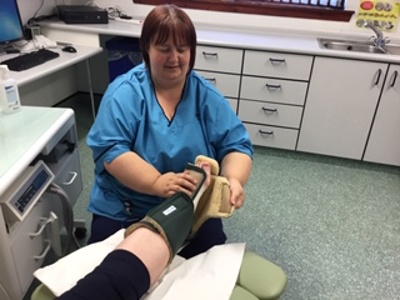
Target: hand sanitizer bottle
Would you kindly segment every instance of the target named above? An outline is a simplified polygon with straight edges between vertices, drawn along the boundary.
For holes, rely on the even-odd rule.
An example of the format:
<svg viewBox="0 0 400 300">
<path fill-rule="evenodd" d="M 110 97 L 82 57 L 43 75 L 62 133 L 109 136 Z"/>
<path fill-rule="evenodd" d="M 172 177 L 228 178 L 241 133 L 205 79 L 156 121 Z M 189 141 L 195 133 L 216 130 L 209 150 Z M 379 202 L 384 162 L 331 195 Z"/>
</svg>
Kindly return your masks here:
<svg viewBox="0 0 400 300">
<path fill-rule="evenodd" d="M 0 65 L 0 104 L 1 110 L 5 113 L 11 113 L 20 110 L 20 100 L 18 88 L 17 84 L 15 80 L 9 77 L 10 73 L 7 65 Z"/>
</svg>

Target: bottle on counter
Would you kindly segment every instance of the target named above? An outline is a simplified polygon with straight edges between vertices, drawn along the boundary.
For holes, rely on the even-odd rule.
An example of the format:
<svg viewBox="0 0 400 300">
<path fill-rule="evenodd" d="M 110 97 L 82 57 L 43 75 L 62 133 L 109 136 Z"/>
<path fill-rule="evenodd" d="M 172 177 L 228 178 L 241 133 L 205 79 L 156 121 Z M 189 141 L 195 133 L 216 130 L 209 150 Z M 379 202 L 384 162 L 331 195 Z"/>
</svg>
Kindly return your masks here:
<svg viewBox="0 0 400 300">
<path fill-rule="evenodd" d="M 12 113 L 20 110 L 20 100 L 18 88 L 16 80 L 10 78 L 10 72 L 7 65 L 0 65 L 0 106 L 1 110 L 5 113 Z"/>
</svg>

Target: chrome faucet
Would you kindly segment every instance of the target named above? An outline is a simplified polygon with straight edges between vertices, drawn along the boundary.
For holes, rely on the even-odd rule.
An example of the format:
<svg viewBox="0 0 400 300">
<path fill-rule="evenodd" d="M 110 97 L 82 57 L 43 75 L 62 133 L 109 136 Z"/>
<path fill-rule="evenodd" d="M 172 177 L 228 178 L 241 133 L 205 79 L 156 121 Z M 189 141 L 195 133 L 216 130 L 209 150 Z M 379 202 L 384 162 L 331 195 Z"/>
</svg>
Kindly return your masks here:
<svg viewBox="0 0 400 300">
<path fill-rule="evenodd" d="M 374 24 L 374 22 L 369 20 L 370 21 L 366 21 L 365 26 L 373 30 L 375 34 L 375 36 L 371 36 L 370 39 L 370 40 L 374 45 L 375 47 L 384 49 L 384 47 L 388 42 L 389 44 L 390 40 L 388 37 L 384 37 L 382 32 L 379 28 L 379 26 Z"/>
</svg>

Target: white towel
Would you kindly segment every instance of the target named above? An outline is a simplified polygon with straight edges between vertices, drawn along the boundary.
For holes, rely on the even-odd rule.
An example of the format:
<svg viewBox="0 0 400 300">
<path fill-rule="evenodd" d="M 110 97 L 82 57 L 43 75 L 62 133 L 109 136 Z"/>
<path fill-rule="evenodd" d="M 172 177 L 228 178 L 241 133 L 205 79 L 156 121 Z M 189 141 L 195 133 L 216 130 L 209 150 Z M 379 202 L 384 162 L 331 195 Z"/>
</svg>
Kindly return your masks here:
<svg viewBox="0 0 400 300">
<path fill-rule="evenodd" d="M 208 251 L 190 259 L 186 260 L 178 256 L 175 257 L 166 274 L 143 298 L 147 300 L 160 299 L 193 299 L 228 300 L 236 282 L 245 249 L 245 244 L 228 244 L 214 247 Z M 124 229 L 122 229 L 104 241 L 86 246 L 62 258 L 53 264 L 39 269 L 34 272 L 34 276 L 44 284 L 57 296 L 59 296 L 71 288 L 82 278 L 94 269 L 123 239 Z"/>
</svg>

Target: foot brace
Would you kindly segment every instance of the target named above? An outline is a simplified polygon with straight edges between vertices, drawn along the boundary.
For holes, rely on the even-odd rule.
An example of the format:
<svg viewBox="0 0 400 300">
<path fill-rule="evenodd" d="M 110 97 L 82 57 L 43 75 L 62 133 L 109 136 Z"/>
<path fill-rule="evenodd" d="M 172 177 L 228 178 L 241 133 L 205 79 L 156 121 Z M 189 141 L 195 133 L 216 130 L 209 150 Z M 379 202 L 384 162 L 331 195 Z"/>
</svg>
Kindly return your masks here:
<svg viewBox="0 0 400 300">
<path fill-rule="evenodd" d="M 211 183 L 201 196 L 195 210 L 195 220 L 192 227 L 192 231 L 190 237 L 194 236 L 204 222 L 211 218 L 227 218 L 231 216 L 236 208 L 230 203 L 230 186 L 229 182 L 225 177 L 219 176 L 219 163 L 213 159 L 203 155 L 196 156 L 195 164 L 198 165 L 200 161 L 206 161 L 210 163 L 211 167 Z"/>
<path fill-rule="evenodd" d="M 194 219 L 193 210 L 194 212 L 194 207 L 193 202 L 187 194 L 180 192 L 162 202 L 162 203 L 150 210 L 142 220 L 133 224 L 125 230 L 124 236 L 126 237 L 132 233 L 132 232 L 141 227 L 145 227 L 159 234 L 163 237 L 170 249 L 170 258 L 169 262 L 171 262 L 174 256 L 184 244 L 191 230 Z"/>
</svg>

